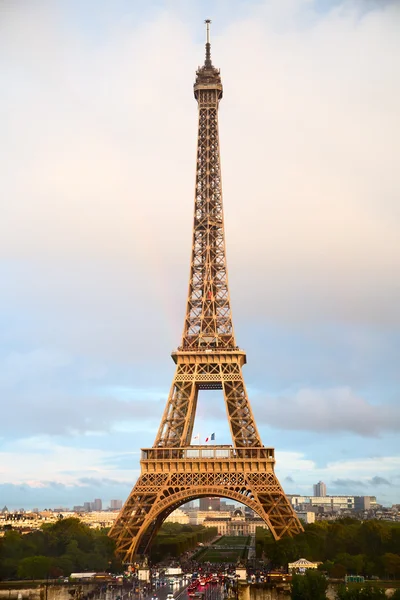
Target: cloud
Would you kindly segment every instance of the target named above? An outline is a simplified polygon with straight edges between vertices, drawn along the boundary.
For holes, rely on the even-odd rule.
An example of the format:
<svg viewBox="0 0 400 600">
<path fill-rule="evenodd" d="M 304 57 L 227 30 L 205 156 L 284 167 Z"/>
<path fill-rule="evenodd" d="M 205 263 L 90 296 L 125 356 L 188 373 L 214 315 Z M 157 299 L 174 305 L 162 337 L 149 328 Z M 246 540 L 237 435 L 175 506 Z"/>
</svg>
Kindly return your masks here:
<svg viewBox="0 0 400 600">
<path fill-rule="evenodd" d="M 118 464 L 119 452 L 115 452 L 105 449 L 77 447 L 68 446 L 57 443 L 46 437 L 37 437 L 8 443 L 7 447 L 0 453 L 0 483 L 20 485 L 26 484 L 33 488 L 49 487 L 49 481 L 53 487 L 58 485 L 67 486 L 107 485 L 109 479 L 109 485 L 122 484 L 132 484 L 137 478 L 139 471 L 138 457 L 136 453 L 129 468 L 119 468 Z"/>
<path fill-rule="evenodd" d="M 331 461 L 322 466 L 318 466 L 315 462 L 305 459 L 304 454 L 276 451 L 277 464 L 276 469 L 279 479 L 290 487 L 290 493 L 295 493 L 307 496 L 312 494 L 312 485 L 321 480 L 327 484 L 327 493 L 331 495 L 338 494 L 361 495 L 376 495 L 379 503 L 384 498 L 384 503 L 396 502 L 400 489 L 398 484 L 400 468 L 400 456 L 387 456 L 368 458 L 356 458 L 343 460 Z M 391 494 L 381 498 L 381 493 L 377 494 L 377 486 L 390 486 Z M 379 471 L 386 474 L 388 478 L 379 476 L 371 477 L 371 473 Z M 296 484 L 292 485 L 291 479 L 295 480 Z"/>
<path fill-rule="evenodd" d="M 400 456 L 381 456 L 379 457 L 362 457 L 328 462 L 326 468 L 328 474 L 337 476 L 344 475 L 356 472 L 359 477 L 367 478 L 370 477 L 371 472 L 398 472 L 400 468 Z"/>
<path fill-rule="evenodd" d="M 114 453 L 109 459 L 105 459 L 103 462 L 104 466 L 110 465 L 114 468 L 116 468 L 120 471 L 125 470 L 131 471 L 137 464 L 138 459 L 140 454 L 140 450 L 127 453 L 121 454 Z"/>
<path fill-rule="evenodd" d="M 336 487 L 350 489 L 352 489 L 366 486 L 366 483 L 362 481 L 358 480 L 350 479 L 337 479 L 333 481 L 332 480 L 332 485 Z"/>
<path fill-rule="evenodd" d="M 284 472 L 289 470 L 292 472 L 311 472 L 315 470 L 316 466 L 314 461 L 306 457 L 302 452 L 288 451 L 280 451 L 276 453 L 279 469 L 283 470 Z"/>
<path fill-rule="evenodd" d="M 370 493 L 376 493 L 375 488 L 378 486 L 392 486 L 389 480 L 385 478 L 379 476 L 375 476 L 370 479 L 366 478 L 362 479 L 345 479 L 339 478 L 332 481 L 331 485 L 344 491 L 355 494 L 358 488 L 363 488 L 365 493 L 365 488 L 369 488 Z"/>
<path fill-rule="evenodd" d="M 285 482 L 290 483 L 295 483 L 294 479 L 290 476 L 286 476 L 285 478 Z"/>
<path fill-rule="evenodd" d="M 311 431 L 321 433 L 349 432 L 368 437 L 374 437 L 386 432 L 395 432 L 400 430 L 400 407 L 396 405 L 374 405 L 359 397 L 350 388 L 334 388 L 330 389 L 303 389 L 294 394 L 277 398 L 268 398 L 261 402 L 260 398 L 256 398 L 256 416 L 259 421 L 281 429 Z"/>
<path fill-rule="evenodd" d="M 392 275 L 400 268 L 397 200 L 399 183 L 392 159 L 399 153 L 399 137 L 396 133 L 398 85 L 392 75 L 398 67 L 399 45 L 396 26 L 400 21 L 398 6 L 392 4 L 361 16 L 356 5 L 349 2 L 320 14 L 316 4 L 298 1 L 288 10 L 275 9 L 270 2 L 250 4 L 240 20 L 222 19 L 213 42 L 213 59 L 221 68 L 227 90 L 220 110 L 228 245 L 236 311 L 247 314 L 251 289 L 251 311 L 254 317 L 267 314 L 271 320 L 299 322 L 329 319 L 370 323 L 382 327 L 399 323 L 399 291 Z M 1 49 L 2 60 L 7 66 L 7 93 L 2 97 L 1 108 L 10 118 L 3 136 L 4 194 L 10 207 L 2 222 L 1 251 L 6 260 L 22 260 L 34 265 L 33 272 L 52 273 L 56 262 L 61 277 L 30 289 L 34 303 L 49 308 L 56 298 L 63 313 L 71 299 L 74 310 L 89 315 L 103 299 L 95 290 L 79 308 L 73 299 L 78 287 L 60 299 L 55 283 L 65 292 L 61 279 L 79 271 L 86 262 L 119 264 L 115 278 L 103 279 L 102 291 L 125 307 L 160 296 L 177 321 L 186 286 L 194 170 L 193 155 L 187 151 L 195 145 L 196 109 L 189 92 L 195 68 L 203 54 L 202 45 L 192 42 L 177 10 L 155 12 L 153 20 L 138 23 L 135 19 L 119 27 L 111 18 L 109 27 L 102 31 L 103 43 L 95 46 L 68 22 L 60 29 L 57 11 L 48 3 L 41 3 L 42 10 L 6 12 Z M 11 300 L 19 291 L 12 284 L 6 294 Z M 129 296 L 120 293 L 129 287 Z"/>
<path fill-rule="evenodd" d="M 117 485 L 120 486 L 122 485 L 132 487 L 132 482 L 123 481 L 109 478 L 103 478 L 83 477 L 78 479 L 78 484 L 85 486 L 108 487 Z"/>
<path fill-rule="evenodd" d="M 73 355 L 50 348 L 39 348 L 26 352 L 11 352 L 0 357 L 0 392 L 5 400 L 0 421 L 0 434 L 6 437 L 15 436 L 22 437 L 42 434 L 61 435 L 75 435 L 90 432 L 108 432 L 114 430 L 118 423 L 130 424 L 132 429 L 140 429 L 156 427 L 154 423 L 157 414 L 161 416 L 165 401 L 159 390 L 150 388 L 144 389 L 127 385 L 112 386 L 109 379 L 113 377 L 109 366 L 103 369 L 81 360 L 77 360 Z"/>
<path fill-rule="evenodd" d="M 372 485 L 376 486 L 383 485 L 391 485 L 390 481 L 382 477 L 378 476 L 374 476 L 370 481 L 369 483 Z"/>
<path fill-rule="evenodd" d="M 86 501 L 93 501 L 94 497 L 103 499 L 103 507 L 107 507 L 111 498 L 116 498 L 125 499 L 129 492 L 129 488 L 128 484 L 124 483 L 107 486 L 99 485 L 95 482 L 87 485 L 64 485 L 60 483 L 54 484 L 51 482 L 41 482 L 41 485 L 20 484 L 16 485 L 11 483 L 5 484 L 0 483 L 0 493 L 3 503 L 0 507 L 0 510 L 5 505 L 11 510 L 17 510 L 20 508 L 30 509 L 37 507 L 42 509 L 47 508 L 64 507 L 72 509 L 73 505 L 81 505 Z"/>
<path fill-rule="evenodd" d="M 15 395 L 7 403 L 2 411 L 3 417 L 0 423 L 0 435 L 7 437 L 24 437 L 43 434 L 76 436 L 80 434 L 98 432 L 108 432 L 116 430 L 119 423 L 141 432 L 147 429 L 152 436 L 156 429 L 162 410 L 156 402 L 152 403 L 148 401 L 134 401 L 126 402 L 120 399 L 95 396 L 68 395 L 59 391 L 44 392 L 40 395 L 26 392 L 20 395 Z M 18 421 L 14 418 L 18 414 Z"/>
</svg>

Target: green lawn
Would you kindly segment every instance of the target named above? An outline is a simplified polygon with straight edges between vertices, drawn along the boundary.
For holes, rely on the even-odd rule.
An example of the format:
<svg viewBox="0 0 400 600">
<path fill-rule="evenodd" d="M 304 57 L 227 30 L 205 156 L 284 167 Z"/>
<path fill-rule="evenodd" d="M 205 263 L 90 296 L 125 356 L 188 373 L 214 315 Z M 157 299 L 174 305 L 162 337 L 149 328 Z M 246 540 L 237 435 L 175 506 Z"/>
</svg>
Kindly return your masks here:
<svg viewBox="0 0 400 600">
<path fill-rule="evenodd" d="M 249 536 L 222 536 L 221 538 L 216 541 L 213 545 L 216 546 L 220 546 L 241 547 L 246 546 L 249 542 Z"/>
<path fill-rule="evenodd" d="M 250 536 L 224 536 L 218 540 L 211 546 L 200 552 L 196 559 L 200 562 L 223 563 L 236 563 L 238 559 L 247 558 L 248 546 L 250 542 Z"/>
</svg>

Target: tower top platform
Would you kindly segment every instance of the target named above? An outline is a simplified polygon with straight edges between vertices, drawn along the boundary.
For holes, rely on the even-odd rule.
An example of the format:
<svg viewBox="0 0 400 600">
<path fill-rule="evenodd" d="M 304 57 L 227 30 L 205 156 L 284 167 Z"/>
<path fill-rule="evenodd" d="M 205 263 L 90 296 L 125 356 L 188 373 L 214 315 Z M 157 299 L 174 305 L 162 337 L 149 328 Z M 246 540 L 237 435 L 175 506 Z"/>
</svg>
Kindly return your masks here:
<svg viewBox="0 0 400 600">
<path fill-rule="evenodd" d="M 196 72 L 196 80 L 194 86 L 194 94 L 196 99 L 199 99 L 198 95 L 200 90 L 209 90 L 213 89 L 218 91 L 218 100 L 222 98 L 223 92 L 223 88 L 219 69 L 215 68 L 212 63 L 211 56 L 210 27 L 211 22 L 210 18 L 205 20 L 206 28 L 205 60 L 203 66 L 199 67 Z"/>
</svg>

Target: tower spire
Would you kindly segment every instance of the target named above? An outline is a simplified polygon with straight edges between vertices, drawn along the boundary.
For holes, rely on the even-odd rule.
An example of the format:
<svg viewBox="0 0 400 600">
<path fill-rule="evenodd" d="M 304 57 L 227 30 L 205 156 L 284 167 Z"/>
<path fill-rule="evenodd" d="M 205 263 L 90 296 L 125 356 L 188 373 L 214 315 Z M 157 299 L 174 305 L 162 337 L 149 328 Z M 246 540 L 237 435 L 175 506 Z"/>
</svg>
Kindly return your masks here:
<svg viewBox="0 0 400 600">
<path fill-rule="evenodd" d="M 211 53 L 210 32 L 210 28 L 211 20 L 206 18 L 205 22 L 206 26 L 206 54 L 204 66 L 206 67 L 210 67 L 212 66 L 211 57 Z"/>
</svg>

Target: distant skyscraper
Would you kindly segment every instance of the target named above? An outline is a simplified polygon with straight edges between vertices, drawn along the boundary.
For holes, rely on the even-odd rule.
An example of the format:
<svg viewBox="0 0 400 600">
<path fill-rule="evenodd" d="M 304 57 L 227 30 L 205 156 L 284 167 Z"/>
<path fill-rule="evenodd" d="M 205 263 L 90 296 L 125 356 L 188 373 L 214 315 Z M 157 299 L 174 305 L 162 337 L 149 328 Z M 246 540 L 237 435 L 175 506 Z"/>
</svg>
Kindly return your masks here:
<svg viewBox="0 0 400 600">
<path fill-rule="evenodd" d="M 326 484 L 321 481 L 317 482 L 319 483 L 313 485 L 313 493 L 314 497 L 325 497 L 327 494 Z"/>
<path fill-rule="evenodd" d="M 92 510 L 97 511 L 101 511 L 102 509 L 102 500 L 100 499 L 95 499 L 93 503 L 93 507 Z"/>
<path fill-rule="evenodd" d="M 218 497 L 201 497 L 199 503 L 199 507 L 200 511 L 209 511 L 207 510 L 219 511 L 220 509 L 220 498 Z"/>
<path fill-rule="evenodd" d="M 118 499 L 112 499 L 110 502 L 110 509 L 113 510 L 120 510 L 122 507 L 122 500 Z"/>
</svg>

